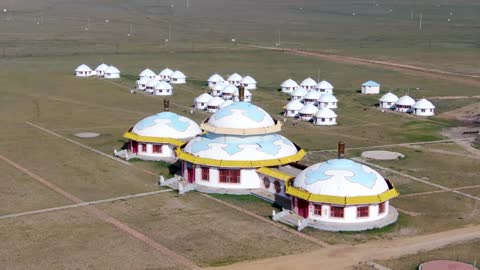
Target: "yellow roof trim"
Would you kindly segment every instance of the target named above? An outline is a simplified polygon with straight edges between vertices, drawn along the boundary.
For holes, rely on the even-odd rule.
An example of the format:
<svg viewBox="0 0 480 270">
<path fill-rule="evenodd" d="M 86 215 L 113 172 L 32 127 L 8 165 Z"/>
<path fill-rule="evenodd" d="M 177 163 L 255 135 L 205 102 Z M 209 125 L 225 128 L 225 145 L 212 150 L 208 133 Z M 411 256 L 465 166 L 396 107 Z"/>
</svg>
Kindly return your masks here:
<svg viewBox="0 0 480 270">
<path fill-rule="evenodd" d="M 183 141 L 176 139 L 164 137 L 157 137 L 141 136 L 134 133 L 130 131 L 128 131 L 123 134 L 124 139 L 125 138 L 130 139 L 136 141 L 144 142 L 161 143 L 166 143 L 177 146 L 181 146 L 185 144 Z"/>
<path fill-rule="evenodd" d="M 256 170 L 256 171 L 265 175 L 270 176 L 276 179 L 281 180 L 285 182 L 290 180 L 294 178 L 295 177 L 287 173 L 275 170 L 271 168 L 266 167 L 262 167 Z"/>
<path fill-rule="evenodd" d="M 273 120 L 275 121 L 275 125 L 273 126 L 261 128 L 223 128 L 215 127 L 208 123 L 209 118 L 207 118 L 200 124 L 200 128 L 205 131 L 214 133 L 218 134 L 239 135 L 255 135 L 262 134 L 275 133 L 281 131 L 282 123 L 277 120 Z"/>
</svg>

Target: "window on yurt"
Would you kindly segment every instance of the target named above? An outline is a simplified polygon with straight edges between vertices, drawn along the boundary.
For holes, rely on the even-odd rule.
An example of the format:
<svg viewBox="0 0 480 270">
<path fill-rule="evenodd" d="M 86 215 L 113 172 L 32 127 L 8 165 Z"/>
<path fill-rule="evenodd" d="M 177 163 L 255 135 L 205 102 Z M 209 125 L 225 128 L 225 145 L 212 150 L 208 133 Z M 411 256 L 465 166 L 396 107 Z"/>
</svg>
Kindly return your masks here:
<svg viewBox="0 0 480 270">
<path fill-rule="evenodd" d="M 163 145 L 153 145 L 152 151 L 154 152 L 152 153 L 160 153 L 162 152 L 162 148 L 161 146 Z"/>
<path fill-rule="evenodd" d="M 276 193 L 280 193 L 281 191 L 281 184 L 277 181 L 275 181 L 274 184 L 274 186 Z"/>
<path fill-rule="evenodd" d="M 220 179 L 219 179 L 221 183 L 240 183 L 240 170 L 221 169 L 219 171 L 220 175 Z"/>
<path fill-rule="evenodd" d="M 322 205 L 319 205 L 315 204 L 314 207 L 314 214 L 318 216 L 321 216 L 322 214 Z"/>
<path fill-rule="evenodd" d="M 202 167 L 201 170 L 201 177 L 202 177 L 201 179 L 205 181 L 209 181 L 209 168 L 207 167 Z"/>
<path fill-rule="evenodd" d="M 271 184 L 269 179 L 268 177 L 264 177 L 264 178 L 263 180 L 265 189 L 269 189 L 270 188 L 270 184 Z"/>
<path fill-rule="evenodd" d="M 385 213 L 386 207 L 386 202 L 383 202 L 379 204 L 379 214 L 381 214 Z"/>
<path fill-rule="evenodd" d="M 331 206 L 330 212 L 330 216 L 332 217 L 339 218 L 343 218 L 344 216 L 344 207 Z"/>
<path fill-rule="evenodd" d="M 358 206 L 357 209 L 357 217 L 368 217 L 369 215 L 369 206 Z"/>
<path fill-rule="evenodd" d="M 142 153 L 143 152 L 147 152 L 147 144 L 141 144 Z"/>
</svg>

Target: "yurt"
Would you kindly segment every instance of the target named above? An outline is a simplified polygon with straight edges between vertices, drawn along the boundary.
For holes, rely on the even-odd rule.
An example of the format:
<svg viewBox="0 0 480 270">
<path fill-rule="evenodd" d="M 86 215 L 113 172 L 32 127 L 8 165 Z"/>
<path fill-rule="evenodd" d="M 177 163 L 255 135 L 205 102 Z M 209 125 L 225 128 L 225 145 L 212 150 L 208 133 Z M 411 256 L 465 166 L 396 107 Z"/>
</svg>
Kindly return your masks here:
<svg viewBox="0 0 480 270">
<path fill-rule="evenodd" d="M 163 81 L 159 81 L 154 87 L 154 95 L 159 96 L 169 96 L 173 94 L 173 87 L 167 82 Z"/>
<path fill-rule="evenodd" d="M 290 95 L 291 95 L 291 100 L 299 100 L 299 101 L 303 100 L 304 96 L 308 93 L 308 91 L 302 87 L 298 87 L 297 89 L 293 91 Z"/>
<path fill-rule="evenodd" d="M 160 81 L 156 76 L 156 78 L 150 79 L 147 83 L 145 87 L 145 92 L 152 94 L 155 92 L 155 88 L 156 84 Z"/>
<path fill-rule="evenodd" d="M 83 64 L 79 66 L 75 69 L 75 75 L 78 77 L 88 77 L 93 75 L 93 70 L 92 72 L 91 68 L 84 64 Z"/>
<path fill-rule="evenodd" d="M 399 194 L 390 181 L 381 176 L 378 172 L 367 166 L 348 159 L 338 158 L 315 164 L 300 172 L 286 189 L 286 193 L 292 196 L 291 207 L 295 213 L 309 221 L 308 225 L 318 229 L 334 231 L 358 231 L 383 227 L 396 222 L 399 213 L 389 204 L 389 200 L 395 197 Z"/>
<path fill-rule="evenodd" d="M 170 83 L 173 84 L 185 84 L 186 82 L 186 78 L 187 78 L 185 74 L 178 70 L 177 70 L 173 72 L 170 77 Z"/>
<path fill-rule="evenodd" d="M 304 104 L 311 104 L 316 105 L 318 100 L 321 96 L 322 94 L 320 93 L 316 90 L 312 90 L 306 94 L 303 98 Z"/>
<path fill-rule="evenodd" d="M 257 81 L 252 77 L 248 75 L 247 74 L 240 82 L 240 86 L 242 86 L 247 90 L 255 90 L 257 87 Z"/>
<path fill-rule="evenodd" d="M 210 100 L 214 98 L 209 94 L 207 93 L 203 93 L 194 100 L 194 106 L 196 109 L 200 109 L 203 110 L 207 108 L 207 105 Z"/>
<path fill-rule="evenodd" d="M 244 102 L 251 102 L 252 100 L 252 94 L 248 89 L 244 88 Z M 240 101 L 239 95 L 240 97 L 240 93 L 239 89 L 236 89 L 233 94 L 233 101 L 236 102 Z"/>
<path fill-rule="evenodd" d="M 333 94 L 333 90 L 334 88 L 332 84 L 327 81 L 323 80 L 317 84 L 314 89 L 318 91 L 319 93 L 324 94 Z"/>
<path fill-rule="evenodd" d="M 291 93 L 296 90 L 299 86 L 295 81 L 291 79 L 288 79 L 282 83 L 280 87 L 281 87 L 281 92 L 286 93 Z"/>
<path fill-rule="evenodd" d="M 319 108 L 312 104 L 305 104 L 299 111 L 299 118 L 304 121 L 308 121 L 312 120 L 315 115 L 318 112 Z"/>
<path fill-rule="evenodd" d="M 219 105 L 220 109 L 224 107 L 228 106 L 234 103 L 232 100 L 226 100 L 221 104 Z"/>
<path fill-rule="evenodd" d="M 220 105 L 226 101 L 223 98 L 219 97 L 213 97 L 207 104 L 207 111 L 213 113 L 217 112 L 220 108 Z"/>
<path fill-rule="evenodd" d="M 218 74 L 215 73 L 209 77 L 207 81 L 208 82 L 208 86 L 211 90 L 212 89 L 219 83 L 223 83 L 224 82 L 224 78 Z"/>
<path fill-rule="evenodd" d="M 221 97 L 226 100 L 233 99 L 233 95 L 235 91 L 238 91 L 238 88 L 232 84 L 228 84 L 222 89 L 222 93 Z"/>
<path fill-rule="evenodd" d="M 305 90 L 309 91 L 313 89 L 317 85 L 316 81 L 311 78 L 307 78 L 303 80 L 300 84 L 300 86 L 304 88 Z"/>
<path fill-rule="evenodd" d="M 146 88 L 147 84 L 151 79 L 147 77 L 144 77 L 140 78 L 140 79 L 136 81 L 136 89 L 144 91 Z"/>
<path fill-rule="evenodd" d="M 104 75 L 105 70 L 109 67 L 109 66 L 104 63 L 100 64 L 95 70 L 95 75 L 101 77 L 105 76 Z"/>
<path fill-rule="evenodd" d="M 215 97 L 216 96 L 221 96 L 222 94 L 222 90 L 226 87 L 224 86 L 228 85 L 228 84 L 224 82 L 220 82 L 218 83 L 212 88 L 211 95 Z"/>
<path fill-rule="evenodd" d="M 123 135 L 123 137 L 129 139 L 127 150 L 119 152 L 115 155 L 128 159 L 135 158 L 147 160 L 171 160 L 176 158 L 175 149 L 194 137 L 202 133 L 202 131 L 196 123 L 188 118 L 171 112 L 166 111 L 155 115 L 150 116 L 140 121 L 132 128 Z"/>
<path fill-rule="evenodd" d="M 169 69 L 170 68 L 166 68 L 160 72 L 159 75 L 160 79 L 168 82 L 170 81 L 172 73 L 173 73 L 173 70 Z"/>
<path fill-rule="evenodd" d="M 330 94 L 322 94 L 318 100 L 318 104 L 319 108 L 325 108 L 336 109 L 338 106 L 338 100 L 334 95 Z"/>
<path fill-rule="evenodd" d="M 395 107 L 395 103 L 397 102 L 399 98 L 394 94 L 390 92 L 388 92 L 379 99 L 379 107 L 385 109 L 392 109 Z"/>
<path fill-rule="evenodd" d="M 415 115 L 420 116 L 433 116 L 434 114 L 435 107 L 431 102 L 426 99 L 423 98 L 414 103 L 413 107 L 412 105 L 413 111 L 411 112 Z"/>
<path fill-rule="evenodd" d="M 240 101 L 222 108 L 204 121 L 201 126 L 205 133 L 193 139 L 181 148 L 177 149 L 177 156 L 182 162 L 182 175 L 189 183 L 194 183 L 197 190 L 208 192 L 214 192 L 231 193 L 246 192 L 250 189 L 264 188 L 264 178 L 259 175 L 258 169 L 265 166 L 280 166 L 298 161 L 304 156 L 305 152 L 286 138 L 277 134 L 281 129 L 281 123 L 275 120 L 264 110 L 250 103 Z"/>
<path fill-rule="evenodd" d="M 114 66 L 110 66 L 105 70 L 104 75 L 103 77 L 107 79 L 116 79 L 120 78 L 120 70 L 119 70 L 115 67 Z"/>
<path fill-rule="evenodd" d="M 156 73 L 150 69 L 148 68 L 144 70 L 139 74 L 139 78 L 143 78 L 145 77 L 151 79 L 155 78 L 156 77 Z"/>
<path fill-rule="evenodd" d="M 284 108 L 284 116 L 291 117 L 293 117 L 294 118 L 299 116 L 299 112 L 303 107 L 305 105 L 298 100 L 291 100 Z"/>
<path fill-rule="evenodd" d="M 228 83 L 233 85 L 236 86 L 240 86 L 240 81 L 241 81 L 243 77 L 237 73 L 234 73 L 228 77 L 227 80 Z"/>
<path fill-rule="evenodd" d="M 362 84 L 361 89 L 361 93 L 364 94 L 379 94 L 380 92 L 380 84 L 374 81 L 370 80 Z"/>
<path fill-rule="evenodd" d="M 316 113 L 313 121 L 315 125 L 320 125 L 324 126 L 335 125 L 337 124 L 337 114 L 332 110 L 328 108 L 321 108 Z"/>
<path fill-rule="evenodd" d="M 408 112 L 406 113 L 412 112 L 412 107 L 415 103 L 415 100 L 409 96 L 407 95 L 400 97 L 396 103 L 395 104 L 395 110 L 401 112 Z"/>
</svg>

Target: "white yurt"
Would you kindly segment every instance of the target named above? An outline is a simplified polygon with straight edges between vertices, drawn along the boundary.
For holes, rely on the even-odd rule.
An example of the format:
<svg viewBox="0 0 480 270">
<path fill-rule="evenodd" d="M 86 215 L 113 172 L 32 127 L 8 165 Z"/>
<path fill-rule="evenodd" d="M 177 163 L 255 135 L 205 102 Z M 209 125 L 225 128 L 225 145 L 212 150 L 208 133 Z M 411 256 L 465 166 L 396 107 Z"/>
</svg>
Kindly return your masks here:
<svg viewBox="0 0 480 270">
<path fill-rule="evenodd" d="M 220 109 L 220 105 L 226 101 L 223 98 L 219 97 L 213 97 L 207 104 L 207 111 L 213 113 L 214 113 Z"/>
<path fill-rule="evenodd" d="M 395 103 L 397 102 L 399 98 L 394 94 L 390 92 L 388 92 L 379 99 L 379 108 L 388 109 L 392 109 L 395 107 Z"/>
<path fill-rule="evenodd" d="M 90 67 L 84 64 L 83 64 L 79 66 L 75 69 L 75 75 L 78 77 L 88 77 L 93 75 L 93 72 Z"/>
<path fill-rule="evenodd" d="M 249 90 L 245 88 L 244 91 L 244 102 L 251 102 L 252 100 L 252 94 Z M 240 101 L 239 94 L 240 96 L 240 90 L 238 89 L 236 89 L 233 94 L 233 101 L 236 102 Z"/>
<path fill-rule="evenodd" d="M 155 78 L 156 77 L 156 73 L 150 69 L 148 68 L 144 70 L 139 74 L 139 78 L 143 78 L 145 77 L 151 79 Z"/>
<path fill-rule="evenodd" d="M 207 105 L 210 100 L 214 98 L 209 94 L 207 93 L 203 93 L 194 100 L 194 106 L 196 109 L 200 109 L 203 110 L 207 108 Z"/>
<path fill-rule="evenodd" d="M 338 100 L 334 95 L 330 94 L 322 94 L 318 100 L 318 104 L 319 108 L 325 108 L 336 109 L 338 106 Z"/>
<path fill-rule="evenodd" d="M 107 68 L 104 73 L 104 78 L 109 79 L 116 79 L 120 78 L 120 70 L 113 66 L 111 66 Z"/>
<path fill-rule="evenodd" d="M 187 78 L 185 74 L 178 70 L 177 70 L 173 72 L 170 77 L 170 83 L 175 84 L 185 84 Z"/>
<path fill-rule="evenodd" d="M 144 91 L 146 88 L 147 84 L 151 79 L 147 77 L 144 77 L 140 78 L 140 79 L 136 81 L 136 89 Z"/>
<path fill-rule="evenodd" d="M 307 90 L 308 91 L 312 90 L 317 85 L 316 81 L 309 77 L 309 78 L 304 79 L 300 84 L 300 86 Z"/>
<path fill-rule="evenodd" d="M 334 88 L 332 84 L 325 80 L 323 80 L 317 84 L 314 89 L 318 91 L 319 93 L 324 94 L 333 94 L 333 90 Z"/>
<path fill-rule="evenodd" d="M 281 88 L 281 92 L 286 93 L 291 93 L 296 90 L 299 86 L 295 81 L 289 78 L 290 79 L 285 80 L 280 86 Z"/>
<path fill-rule="evenodd" d="M 308 121 L 312 120 L 315 115 L 318 112 L 319 108 L 312 104 L 305 104 L 299 111 L 299 118 L 304 121 Z"/>
<path fill-rule="evenodd" d="M 233 85 L 235 86 L 239 86 L 240 84 L 240 82 L 243 78 L 240 74 L 236 73 L 234 73 L 227 78 L 228 83 Z"/>
<path fill-rule="evenodd" d="M 173 70 L 169 69 L 170 68 L 166 68 L 160 72 L 159 75 L 160 79 L 168 82 L 170 81 L 172 73 L 173 73 Z"/>
<path fill-rule="evenodd" d="M 298 100 L 292 100 L 285 106 L 284 107 L 284 116 L 291 117 L 297 117 L 299 116 L 299 112 L 304 106 L 305 105 Z"/>
<path fill-rule="evenodd" d="M 210 94 L 215 97 L 216 96 L 220 96 L 222 95 L 222 91 L 228 83 L 222 82 L 217 83 L 214 87 L 213 87 L 211 92 Z"/>
<path fill-rule="evenodd" d="M 221 97 L 226 100 L 233 99 L 233 95 L 235 91 L 238 91 L 238 88 L 232 84 L 228 84 L 222 89 L 222 93 Z"/>
<path fill-rule="evenodd" d="M 395 110 L 401 112 L 408 112 L 406 113 L 412 112 L 412 107 L 415 103 L 415 100 L 409 96 L 407 95 L 400 97 L 396 103 L 395 104 Z"/>
<path fill-rule="evenodd" d="M 306 94 L 303 98 L 304 105 L 305 104 L 311 104 L 316 105 L 318 100 L 321 96 L 322 94 L 320 93 L 316 90 L 312 90 Z"/>
<path fill-rule="evenodd" d="M 336 125 L 337 123 L 337 114 L 332 110 L 328 108 L 320 108 L 315 115 L 314 122 L 315 125 Z"/>
<path fill-rule="evenodd" d="M 223 83 L 224 82 L 224 78 L 218 74 L 216 73 L 209 77 L 207 81 L 208 82 L 208 86 L 210 89 L 214 89 L 212 88 L 219 83 Z"/>
<path fill-rule="evenodd" d="M 145 86 L 145 92 L 152 94 L 154 93 L 156 84 L 160 81 L 157 77 L 154 78 L 149 80 Z"/>
<path fill-rule="evenodd" d="M 413 110 L 413 114 L 419 116 L 432 116 L 436 113 L 434 113 L 435 107 L 431 102 L 424 98 L 423 98 L 414 103 L 413 107 L 412 105 Z"/>
<path fill-rule="evenodd" d="M 159 81 L 154 87 L 154 95 L 159 96 L 169 96 L 173 94 L 173 87 L 167 82 L 163 81 Z"/>
<path fill-rule="evenodd" d="M 293 91 L 290 95 L 291 95 L 291 100 L 299 100 L 299 101 L 303 100 L 304 96 L 308 93 L 308 91 L 302 87 L 298 87 L 297 89 Z"/>
<path fill-rule="evenodd" d="M 240 86 L 242 86 L 247 90 L 255 90 L 257 87 L 257 81 L 252 77 L 248 75 L 247 74 L 240 82 Z"/>
<path fill-rule="evenodd" d="M 361 93 L 364 94 L 379 94 L 380 92 L 380 84 L 374 81 L 370 80 L 362 84 L 361 89 Z"/>
<path fill-rule="evenodd" d="M 104 63 L 100 64 L 95 70 L 95 74 L 96 76 L 103 77 L 105 72 L 105 71 L 109 66 Z"/>
</svg>

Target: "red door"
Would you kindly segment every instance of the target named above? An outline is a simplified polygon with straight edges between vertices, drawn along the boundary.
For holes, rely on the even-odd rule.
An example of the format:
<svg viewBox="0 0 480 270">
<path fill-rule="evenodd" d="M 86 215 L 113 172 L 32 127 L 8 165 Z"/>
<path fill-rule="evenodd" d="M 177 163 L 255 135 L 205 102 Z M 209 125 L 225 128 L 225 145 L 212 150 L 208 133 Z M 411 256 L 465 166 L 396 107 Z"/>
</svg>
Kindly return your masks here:
<svg viewBox="0 0 480 270">
<path fill-rule="evenodd" d="M 134 154 L 138 153 L 138 142 L 136 141 L 131 141 L 131 152 L 136 153 Z"/>
<path fill-rule="evenodd" d="M 187 168 L 187 179 L 189 183 L 194 183 L 195 181 L 195 172 L 194 168 Z"/>
<path fill-rule="evenodd" d="M 305 217 L 303 218 L 308 218 L 309 214 L 309 208 L 308 210 L 309 204 L 309 202 L 301 199 L 298 199 L 298 205 L 297 203 L 298 213 L 296 213 L 300 216 Z"/>
</svg>

